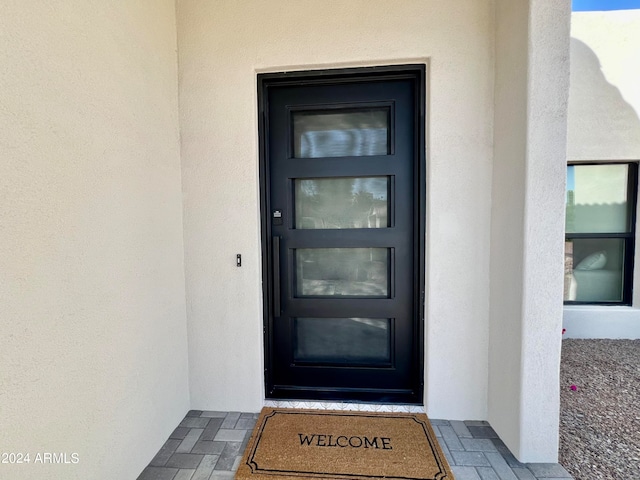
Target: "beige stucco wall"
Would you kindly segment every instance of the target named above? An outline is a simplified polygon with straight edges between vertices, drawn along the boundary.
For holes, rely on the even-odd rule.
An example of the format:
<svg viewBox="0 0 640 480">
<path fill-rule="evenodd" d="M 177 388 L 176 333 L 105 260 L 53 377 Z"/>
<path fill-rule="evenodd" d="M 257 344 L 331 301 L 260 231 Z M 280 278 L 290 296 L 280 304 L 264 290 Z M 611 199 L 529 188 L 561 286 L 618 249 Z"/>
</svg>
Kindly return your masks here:
<svg viewBox="0 0 640 480">
<path fill-rule="evenodd" d="M 260 72 L 399 63 L 428 63 L 427 152 L 428 183 L 425 401 L 429 415 L 454 419 L 486 418 L 489 287 L 489 257 L 493 99 L 493 13 L 491 1 L 471 0 L 452 2 L 446 0 L 389 2 L 380 0 L 232 1 L 178 0 L 178 29 L 187 298 L 189 323 L 191 395 L 194 408 L 256 410 L 263 402 L 263 372 L 256 73 Z M 243 267 L 235 267 L 235 253 L 243 254 Z"/>
<path fill-rule="evenodd" d="M 0 18 L 0 353 L 0 452 L 30 452 L 31 465 L 0 465 L 2 479 L 133 479 L 140 473 L 189 407 L 177 97 L 177 65 L 174 2 L 170 0 L 115 1 L 69 0 L 63 2 L 3 0 Z M 35 465 L 36 453 L 78 453 L 78 465 Z"/>
<path fill-rule="evenodd" d="M 602 12 L 573 12 L 571 22 L 571 80 L 568 123 L 568 161 L 640 161 L 640 27 L 640 9 Z M 566 337 L 583 338 L 640 338 L 640 271 L 638 257 L 640 250 L 637 243 L 634 276 L 634 297 L 632 307 L 582 306 L 566 306 L 564 313 L 564 325 L 567 330 Z"/>
<path fill-rule="evenodd" d="M 496 77 L 495 86 L 496 118 L 494 135 L 495 149 L 493 180 L 491 256 L 491 293 L 489 367 L 489 421 L 517 458 L 524 462 L 556 462 L 558 449 L 559 384 L 562 308 L 562 278 L 566 152 L 566 126 L 569 79 L 569 33 L 570 3 L 553 0 L 497 0 L 496 5 Z"/>
<path fill-rule="evenodd" d="M 557 424 L 557 324 L 561 286 L 555 298 L 553 263 L 538 260 L 562 255 L 555 241 L 559 216 L 547 217 L 563 194 L 557 153 L 562 151 L 563 85 L 554 83 L 563 64 L 561 45 L 566 6 L 551 0 L 458 1 L 321 1 L 177 0 L 177 39 L 173 2 L 144 0 L 112 3 L 73 0 L 59 4 L 6 1 L 0 21 L 0 147 L 4 160 L 0 165 L 0 317 L 1 327 L 0 448 L 11 451 L 79 453 L 79 465 L 7 467 L 1 471 L 12 478 L 135 478 L 188 408 L 190 390 L 193 408 L 258 411 L 264 400 L 263 374 L 256 75 L 260 72 L 400 63 L 427 63 L 427 265 L 425 405 L 430 416 L 454 419 L 490 419 L 515 453 L 531 460 L 552 461 Z M 235 253 L 243 254 L 243 268 L 235 267 Z M 178 123 L 182 137 L 180 165 Z M 527 38 L 524 25 L 535 27 Z"/>
<path fill-rule="evenodd" d="M 522 317 L 524 281 L 523 277 L 524 223 L 526 167 L 527 109 L 527 89 L 528 7 L 527 2 L 508 0 L 498 0 L 496 5 L 495 96 L 494 152 L 492 185 L 491 254 L 490 321 L 488 415 L 493 426 L 515 451 L 519 448 L 520 440 L 519 432 L 522 352 L 520 339 L 523 331 L 522 322 L 517 320 Z"/>
<path fill-rule="evenodd" d="M 640 74 L 640 10 L 620 10 L 604 12 L 573 12 L 571 23 L 571 82 L 569 103 L 568 156 L 569 161 L 586 160 L 640 160 L 640 91 L 638 81 Z"/>
<path fill-rule="evenodd" d="M 569 90 L 570 52 L 569 38 L 571 5 L 569 1 L 545 0 L 531 0 L 529 10 L 529 59 L 528 66 L 527 135 L 524 232 L 524 288 L 521 346 L 522 354 L 520 367 L 521 389 L 520 437 L 519 448 L 513 452 L 522 462 L 553 462 L 557 460 L 560 405 L 559 374 L 560 368 L 564 250 L 564 213 L 566 178 L 567 126 L 567 107 Z"/>
</svg>

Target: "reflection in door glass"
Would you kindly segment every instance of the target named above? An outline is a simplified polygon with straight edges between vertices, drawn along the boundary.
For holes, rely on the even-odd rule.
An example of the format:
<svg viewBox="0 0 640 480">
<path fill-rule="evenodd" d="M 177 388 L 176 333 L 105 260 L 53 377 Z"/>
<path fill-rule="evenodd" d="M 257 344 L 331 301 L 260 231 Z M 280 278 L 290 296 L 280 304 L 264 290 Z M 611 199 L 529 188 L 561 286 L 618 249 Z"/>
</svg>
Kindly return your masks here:
<svg viewBox="0 0 640 480">
<path fill-rule="evenodd" d="M 294 361 L 299 362 L 329 363 L 340 364 L 378 364 L 391 362 L 390 349 L 390 319 L 356 318 L 295 318 L 294 323 Z"/>
<path fill-rule="evenodd" d="M 293 119 L 294 158 L 305 158 L 387 155 L 389 151 L 389 123 L 390 109 L 386 107 L 369 108 L 344 110 L 338 112 L 334 110 L 294 112 Z"/>
<path fill-rule="evenodd" d="M 355 228 L 388 228 L 388 189 L 389 181 L 388 177 L 365 177 L 363 178 L 329 178 L 295 179 L 295 228 L 300 229 L 332 229 Z"/>
<path fill-rule="evenodd" d="M 297 279 L 296 286 L 296 296 L 334 296 L 373 297 L 384 298 L 388 297 L 389 248 L 318 248 L 316 249 L 295 249 L 295 255 Z"/>
</svg>

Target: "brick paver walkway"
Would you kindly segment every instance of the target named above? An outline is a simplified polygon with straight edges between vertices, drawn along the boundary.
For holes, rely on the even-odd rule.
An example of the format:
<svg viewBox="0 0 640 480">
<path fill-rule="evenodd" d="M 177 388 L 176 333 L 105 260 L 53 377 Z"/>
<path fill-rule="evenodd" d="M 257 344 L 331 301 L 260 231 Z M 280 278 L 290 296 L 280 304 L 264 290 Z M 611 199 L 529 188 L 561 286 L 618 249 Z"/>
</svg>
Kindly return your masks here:
<svg viewBox="0 0 640 480">
<path fill-rule="evenodd" d="M 254 413 L 195 411 L 189 412 L 137 480 L 232 480 L 258 416 Z M 430 420 L 442 448 L 452 468 L 456 480 L 566 480 L 572 478 L 560 464 L 523 464 L 518 462 L 487 422 L 477 421 L 462 421 Z"/>
<path fill-rule="evenodd" d="M 573 478 L 560 464 L 538 463 L 523 464 L 518 461 L 487 422 L 481 421 L 463 421 L 430 420 L 442 448 L 451 466 L 456 480 L 565 480 Z"/>
</svg>

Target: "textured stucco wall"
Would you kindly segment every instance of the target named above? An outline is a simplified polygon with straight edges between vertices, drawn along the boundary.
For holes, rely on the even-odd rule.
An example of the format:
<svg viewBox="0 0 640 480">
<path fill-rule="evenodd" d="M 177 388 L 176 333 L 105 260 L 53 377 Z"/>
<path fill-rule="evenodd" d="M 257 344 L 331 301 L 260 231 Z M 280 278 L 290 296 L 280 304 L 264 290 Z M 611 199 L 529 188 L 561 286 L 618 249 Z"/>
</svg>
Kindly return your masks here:
<svg viewBox="0 0 640 480">
<path fill-rule="evenodd" d="M 562 279 L 566 146 L 566 122 L 569 75 L 569 31 L 570 3 L 553 0 L 499 0 L 496 5 L 496 112 L 491 251 L 491 321 L 489 383 L 489 420 L 519 460 L 529 462 L 556 462 L 558 449 L 560 333 L 562 314 Z"/>
<path fill-rule="evenodd" d="M 638 85 L 640 77 L 640 9 L 602 12 L 576 12 L 571 15 L 571 77 L 568 124 L 568 161 L 606 161 L 619 160 L 640 161 L 640 89 Z M 567 330 L 565 338 L 640 338 L 640 271 L 638 257 L 640 250 L 636 244 L 636 259 L 634 275 L 634 297 L 632 307 L 568 306 L 564 308 L 564 325 Z"/>
<path fill-rule="evenodd" d="M 177 93 L 175 8 L 173 0 L 66 1 L 3 1 L 0 22 L 0 292 L 0 452 L 31 452 L 31 465 L 0 465 L 0 479 L 133 479 L 140 473 L 189 407 Z M 35 465 L 35 453 L 79 453 L 78 465 Z"/>
<path fill-rule="evenodd" d="M 637 82 L 640 77 L 640 9 L 602 12 L 573 12 L 571 22 L 571 78 L 569 104 L 568 157 L 569 161 L 586 160 L 640 160 L 640 89 Z"/>
<path fill-rule="evenodd" d="M 521 322 L 523 289 L 522 253 L 524 248 L 524 201 L 526 162 L 526 132 L 528 15 L 528 1 L 501 0 L 496 2 L 495 73 L 495 111 L 491 233 L 491 270 L 488 416 L 493 426 L 514 452 L 519 449 L 520 387 L 521 344 L 522 326 Z"/>
<path fill-rule="evenodd" d="M 567 112 L 570 61 L 569 38 L 571 5 L 569 1 L 545 0 L 530 0 L 527 123 L 527 157 L 525 199 L 524 291 L 523 306 L 522 359 L 521 369 L 522 381 L 520 449 L 514 453 L 522 462 L 556 462 L 558 453 L 559 406 L 559 376 L 561 344 L 563 272 L 564 260 L 564 212 L 566 180 Z"/>
<path fill-rule="evenodd" d="M 187 296 L 189 324 L 191 394 L 194 408 L 256 410 L 264 399 L 258 179 L 256 72 L 398 63 L 428 62 L 428 126 L 426 358 L 425 399 L 429 415 L 456 419 L 486 417 L 489 280 L 489 255 L 493 103 L 492 64 L 493 20 L 491 2 L 474 0 L 452 2 L 443 0 L 390 2 L 365 0 L 349 1 L 273 1 L 269 2 L 181 0 L 177 2 Z M 243 268 L 235 267 L 235 253 L 243 254 Z"/>
</svg>

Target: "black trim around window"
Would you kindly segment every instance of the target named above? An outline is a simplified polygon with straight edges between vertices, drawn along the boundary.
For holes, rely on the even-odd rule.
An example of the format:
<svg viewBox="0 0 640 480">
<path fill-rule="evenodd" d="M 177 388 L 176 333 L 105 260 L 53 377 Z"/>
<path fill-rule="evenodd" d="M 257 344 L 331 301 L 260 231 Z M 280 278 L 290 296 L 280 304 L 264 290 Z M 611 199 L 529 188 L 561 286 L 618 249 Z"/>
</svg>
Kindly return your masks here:
<svg viewBox="0 0 640 480">
<path fill-rule="evenodd" d="M 638 162 L 613 161 L 611 162 L 569 162 L 568 166 L 619 165 L 628 165 L 627 188 L 627 231 L 622 233 L 565 233 L 565 241 L 576 240 L 620 239 L 624 245 L 622 264 L 623 271 L 622 280 L 622 301 L 564 301 L 564 305 L 607 305 L 628 306 L 632 305 L 635 249 L 635 235 L 637 207 L 638 183 Z"/>
</svg>

